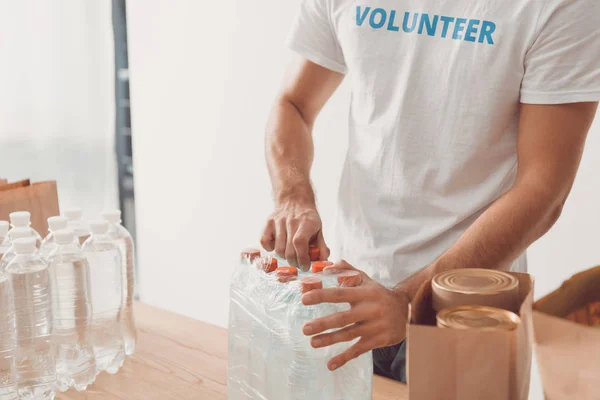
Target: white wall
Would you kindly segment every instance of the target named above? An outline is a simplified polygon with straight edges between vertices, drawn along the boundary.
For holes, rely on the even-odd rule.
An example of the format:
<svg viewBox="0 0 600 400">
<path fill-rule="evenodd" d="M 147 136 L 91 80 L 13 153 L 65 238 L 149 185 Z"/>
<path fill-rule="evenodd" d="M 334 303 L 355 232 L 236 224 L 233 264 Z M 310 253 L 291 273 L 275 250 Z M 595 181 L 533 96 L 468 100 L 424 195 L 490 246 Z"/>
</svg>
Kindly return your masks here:
<svg viewBox="0 0 600 400">
<path fill-rule="evenodd" d="M 262 226 L 272 207 L 270 187 L 264 162 L 263 135 L 267 115 L 278 88 L 288 56 L 283 43 L 299 2 L 270 0 L 257 2 L 235 1 L 205 3 L 197 1 L 128 0 L 132 115 L 139 252 L 140 295 L 144 301 L 220 325 L 226 325 L 229 278 L 237 255 L 243 247 L 258 244 Z M 346 101 L 340 94 L 326 111 L 318 128 L 315 179 L 325 220 L 332 213 L 345 140 Z"/>
<path fill-rule="evenodd" d="M 229 278 L 239 249 L 257 243 L 262 225 L 272 206 L 263 150 L 263 132 L 268 111 L 275 95 L 289 54 L 284 47 L 284 41 L 299 1 L 264 0 L 259 2 L 235 1 L 206 3 L 192 0 L 129 0 L 128 5 L 132 102 L 141 296 L 145 302 L 220 325 L 226 325 Z M 590 138 L 579 176 L 561 220 L 549 234 L 533 246 L 530 253 L 531 271 L 535 276 L 537 297 L 550 291 L 575 272 L 600 262 L 597 250 L 600 195 L 596 171 L 600 170 L 600 158 L 596 154 L 600 145 L 600 121 L 596 121 Z M 338 176 L 346 143 L 347 109 L 346 89 L 342 88 L 325 110 L 316 127 L 316 156 L 313 176 L 327 235 L 335 203 Z M 538 380 L 534 373 L 532 399 L 542 398 Z"/>
</svg>

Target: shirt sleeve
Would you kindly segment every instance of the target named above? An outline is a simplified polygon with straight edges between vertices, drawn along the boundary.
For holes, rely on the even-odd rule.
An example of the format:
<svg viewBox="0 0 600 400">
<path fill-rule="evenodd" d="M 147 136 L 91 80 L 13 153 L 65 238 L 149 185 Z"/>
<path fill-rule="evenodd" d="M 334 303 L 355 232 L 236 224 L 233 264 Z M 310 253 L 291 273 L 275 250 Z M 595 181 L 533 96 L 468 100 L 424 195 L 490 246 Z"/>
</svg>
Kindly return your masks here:
<svg viewBox="0 0 600 400">
<path fill-rule="evenodd" d="M 289 48 L 308 60 L 328 69 L 344 74 L 347 70 L 343 54 L 331 17 L 331 0 L 302 0 L 300 11 L 292 29 L 288 42 Z"/>
<path fill-rule="evenodd" d="M 541 27 L 537 38 L 525 57 L 525 72 L 521 88 L 521 102 L 533 104 L 557 104 L 596 101 L 600 101 L 600 0 L 547 0 L 537 25 Z"/>
</svg>

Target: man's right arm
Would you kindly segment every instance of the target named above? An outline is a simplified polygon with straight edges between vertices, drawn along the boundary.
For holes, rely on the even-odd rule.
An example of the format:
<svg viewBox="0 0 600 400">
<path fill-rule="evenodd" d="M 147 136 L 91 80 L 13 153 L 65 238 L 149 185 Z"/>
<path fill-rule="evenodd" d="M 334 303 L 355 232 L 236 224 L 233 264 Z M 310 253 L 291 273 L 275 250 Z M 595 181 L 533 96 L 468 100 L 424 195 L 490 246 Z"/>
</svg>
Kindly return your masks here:
<svg viewBox="0 0 600 400">
<path fill-rule="evenodd" d="M 322 259 L 328 258 L 329 252 L 323 237 L 321 220 L 316 208 L 316 204 L 310 180 L 310 171 L 313 161 L 314 149 L 312 137 L 312 129 L 315 121 L 322 108 L 343 80 L 344 75 L 325 68 L 299 57 L 290 67 L 271 113 L 266 134 L 266 158 L 274 193 L 275 211 L 268 220 L 261 241 L 262 246 L 268 251 L 275 250 L 278 255 L 287 259 L 290 264 L 306 270 L 310 266 L 309 251 L 309 244 L 313 244 L 320 248 Z"/>
</svg>

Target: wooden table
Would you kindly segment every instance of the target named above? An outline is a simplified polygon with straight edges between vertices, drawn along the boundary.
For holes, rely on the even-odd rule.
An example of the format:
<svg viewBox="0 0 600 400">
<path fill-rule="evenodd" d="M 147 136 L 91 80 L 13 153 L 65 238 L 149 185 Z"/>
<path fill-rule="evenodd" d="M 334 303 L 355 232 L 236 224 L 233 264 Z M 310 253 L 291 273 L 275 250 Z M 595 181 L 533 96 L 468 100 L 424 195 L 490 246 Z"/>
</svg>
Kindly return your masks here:
<svg viewBox="0 0 600 400">
<path fill-rule="evenodd" d="M 135 355 L 127 359 L 122 369 L 115 375 L 101 374 L 96 381 L 87 391 L 79 393 L 72 390 L 58 395 L 57 400 L 92 400 L 111 399 L 134 400 L 227 400 L 227 333 L 225 329 L 217 327 L 142 304 L 136 304 L 135 309 L 138 328 L 138 343 Z M 406 386 L 375 376 L 373 400 L 408 400 L 408 391 Z"/>
</svg>

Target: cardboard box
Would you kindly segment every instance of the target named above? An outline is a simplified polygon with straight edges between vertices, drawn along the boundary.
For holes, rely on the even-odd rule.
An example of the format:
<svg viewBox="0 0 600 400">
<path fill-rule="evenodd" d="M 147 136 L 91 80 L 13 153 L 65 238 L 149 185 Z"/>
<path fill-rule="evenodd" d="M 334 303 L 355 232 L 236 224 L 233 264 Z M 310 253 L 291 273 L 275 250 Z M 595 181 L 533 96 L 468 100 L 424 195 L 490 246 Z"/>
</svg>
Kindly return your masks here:
<svg viewBox="0 0 600 400">
<path fill-rule="evenodd" d="M 425 283 L 417 295 L 411 308 L 411 320 L 407 330 L 408 352 L 408 373 L 410 400 L 527 400 L 529 393 L 529 389 L 533 339 L 532 312 L 534 281 L 530 274 L 510 273 L 519 279 L 519 296 L 521 304 L 519 311 L 521 323 L 517 330 L 507 331 L 455 330 L 435 327 L 435 312 L 431 305 L 431 282 Z"/>
<path fill-rule="evenodd" d="M 54 216 L 59 215 L 59 208 L 56 182 L 52 181 L 46 182 L 42 182 L 30 184 L 29 180 L 26 180 L 18 182 L 0 186 L 0 220 L 9 220 L 9 214 L 16 211 L 29 211 L 31 214 L 31 226 L 44 238 L 48 232 L 47 218 Z"/>
<path fill-rule="evenodd" d="M 533 318 L 535 333 L 536 354 L 545 394 L 547 400 L 575 399 L 580 400 L 600 400 L 600 327 L 587 326 L 596 323 L 597 304 L 600 300 L 600 266 L 575 275 L 563 283 L 560 288 L 536 302 L 534 306 Z"/>
</svg>

